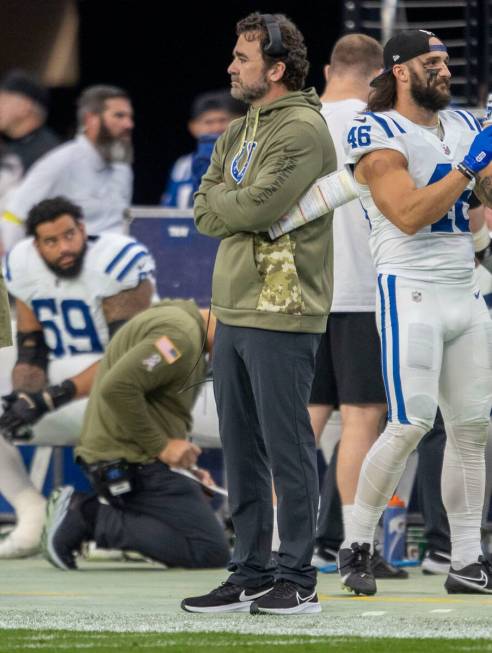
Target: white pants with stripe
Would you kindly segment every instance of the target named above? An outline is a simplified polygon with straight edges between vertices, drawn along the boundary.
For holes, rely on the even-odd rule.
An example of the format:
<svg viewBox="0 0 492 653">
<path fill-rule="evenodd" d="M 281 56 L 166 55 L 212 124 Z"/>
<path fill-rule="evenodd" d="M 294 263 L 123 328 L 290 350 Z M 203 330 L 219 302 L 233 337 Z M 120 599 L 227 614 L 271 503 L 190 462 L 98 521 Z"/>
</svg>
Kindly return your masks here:
<svg viewBox="0 0 492 653">
<path fill-rule="evenodd" d="M 349 546 L 353 542 L 371 542 L 377 522 L 404 470 L 407 458 L 427 431 L 432 427 L 438 404 L 445 420 L 447 438 L 442 479 L 443 499 L 450 523 L 454 564 L 461 566 L 474 561 L 480 553 L 480 524 L 484 495 L 485 470 L 484 451 L 492 403 L 492 323 L 484 300 L 477 288 L 467 285 L 448 285 L 417 281 L 386 274 L 378 274 L 377 320 L 381 341 L 383 375 L 388 403 L 388 426 L 368 454 L 361 471 L 351 524 L 343 546 Z"/>
</svg>

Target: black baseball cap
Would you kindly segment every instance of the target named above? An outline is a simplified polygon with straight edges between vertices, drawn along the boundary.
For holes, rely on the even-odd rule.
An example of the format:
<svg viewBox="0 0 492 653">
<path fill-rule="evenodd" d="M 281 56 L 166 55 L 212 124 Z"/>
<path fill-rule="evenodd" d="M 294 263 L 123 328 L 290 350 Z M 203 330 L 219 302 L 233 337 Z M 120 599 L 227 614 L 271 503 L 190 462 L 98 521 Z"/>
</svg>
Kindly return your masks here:
<svg viewBox="0 0 492 653">
<path fill-rule="evenodd" d="M 22 70 L 10 70 L 0 81 L 0 91 L 4 91 L 23 95 L 36 102 L 46 110 L 49 108 L 49 91 L 39 83 L 36 77 Z"/>
<path fill-rule="evenodd" d="M 194 100 L 191 107 L 190 116 L 192 120 L 197 118 L 209 111 L 225 111 L 238 116 L 246 114 L 246 107 L 244 103 L 232 97 L 229 89 L 221 89 L 221 90 L 204 93 L 197 96 Z"/>
<path fill-rule="evenodd" d="M 438 38 L 434 33 L 426 30 L 418 29 L 410 29 L 398 33 L 388 40 L 383 51 L 384 69 L 381 74 L 372 81 L 371 86 L 377 80 L 391 71 L 394 65 L 403 63 L 420 55 L 435 51 L 447 51 L 446 46 L 439 44 L 431 45 L 429 40 L 433 37 Z"/>
</svg>

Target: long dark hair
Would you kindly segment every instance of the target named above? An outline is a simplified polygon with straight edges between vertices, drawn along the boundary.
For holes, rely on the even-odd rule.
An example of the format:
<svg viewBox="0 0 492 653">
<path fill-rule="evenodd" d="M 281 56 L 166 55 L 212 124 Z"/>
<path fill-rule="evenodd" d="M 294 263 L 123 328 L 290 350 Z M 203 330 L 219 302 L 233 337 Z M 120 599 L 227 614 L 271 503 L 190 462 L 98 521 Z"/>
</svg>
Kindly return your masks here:
<svg viewBox="0 0 492 653">
<path fill-rule="evenodd" d="M 371 83 L 372 89 L 369 95 L 367 107 L 369 111 L 386 111 L 394 108 L 397 97 L 396 77 L 390 71 L 377 78 Z"/>
</svg>

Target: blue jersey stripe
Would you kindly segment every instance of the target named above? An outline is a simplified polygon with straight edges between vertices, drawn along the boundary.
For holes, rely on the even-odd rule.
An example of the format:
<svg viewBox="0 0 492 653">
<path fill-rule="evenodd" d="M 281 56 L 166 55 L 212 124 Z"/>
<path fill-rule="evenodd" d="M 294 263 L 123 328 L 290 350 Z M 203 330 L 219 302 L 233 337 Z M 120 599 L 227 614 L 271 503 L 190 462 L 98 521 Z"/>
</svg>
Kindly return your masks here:
<svg viewBox="0 0 492 653">
<path fill-rule="evenodd" d="M 12 280 L 11 271 L 9 263 L 10 251 L 6 253 L 5 262 L 5 272 L 7 282 Z"/>
<path fill-rule="evenodd" d="M 405 409 L 405 405 L 402 390 L 400 372 L 399 341 L 399 331 L 396 298 L 396 276 L 392 275 L 388 275 L 388 284 L 389 298 L 390 316 L 392 337 L 393 375 L 393 380 L 397 404 L 398 421 L 403 424 L 409 424 Z"/>
<path fill-rule="evenodd" d="M 137 253 L 123 269 L 117 276 L 117 281 L 122 281 L 128 273 L 141 258 L 148 255 L 148 251 L 144 250 Z"/>
<path fill-rule="evenodd" d="M 401 133 L 406 133 L 406 132 L 403 128 L 393 117 L 389 117 L 396 126 L 400 132 Z"/>
<path fill-rule="evenodd" d="M 105 269 L 105 273 L 109 274 L 129 250 L 139 245 L 141 245 L 135 241 L 132 241 L 124 246 L 112 260 Z"/>
<path fill-rule="evenodd" d="M 464 111 L 465 115 L 466 113 L 474 123 L 477 128 L 478 131 L 482 131 L 482 127 L 480 123 L 476 117 L 470 112 L 468 111 Z"/>
<path fill-rule="evenodd" d="M 381 310 L 381 317 L 382 363 L 383 380 L 387 399 L 388 411 L 388 421 L 391 421 L 392 417 L 392 411 L 391 396 L 389 390 L 387 371 L 387 352 L 386 329 L 385 306 L 385 301 L 384 292 L 382 286 L 382 274 L 378 274 L 378 286 L 380 294 Z"/>
<path fill-rule="evenodd" d="M 472 123 L 468 117 L 464 112 L 459 110 L 455 110 L 455 114 L 456 113 L 462 117 L 463 119 L 467 124 L 470 129 L 470 130 L 475 131 L 475 129 Z"/>
<path fill-rule="evenodd" d="M 388 137 L 394 137 L 394 135 L 385 119 L 380 116 L 379 116 L 372 112 L 366 112 L 366 114 L 370 116 L 377 122 L 382 126 Z"/>
</svg>

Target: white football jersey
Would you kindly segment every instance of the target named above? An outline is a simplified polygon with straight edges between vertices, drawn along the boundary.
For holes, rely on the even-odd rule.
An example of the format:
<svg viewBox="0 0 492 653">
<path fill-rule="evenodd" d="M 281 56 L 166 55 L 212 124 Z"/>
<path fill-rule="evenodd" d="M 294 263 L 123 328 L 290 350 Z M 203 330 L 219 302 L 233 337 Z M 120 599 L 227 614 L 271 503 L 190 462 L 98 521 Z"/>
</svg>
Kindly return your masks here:
<svg viewBox="0 0 492 653">
<path fill-rule="evenodd" d="M 31 308 L 42 325 L 46 341 L 54 359 L 82 354 L 102 354 L 109 340 L 108 329 L 102 307 L 103 299 L 136 287 L 142 279 L 154 276 L 155 263 L 147 248 L 139 242 L 127 236 L 111 233 L 106 233 L 95 237 L 89 237 L 82 270 L 76 278 L 66 278 L 58 276 L 48 268 L 36 248 L 32 237 L 18 242 L 3 260 L 3 272 L 8 291 Z"/>
<path fill-rule="evenodd" d="M 370 248 L 378 273 L 394 274 L 405 277 L 442 283 L 472 283 L 474 266 L 474 252 L 471 234 L 469 230 L 468 201 L 474 185 L 473 180 L 452 208 L 436 222 L 423 228 L 414 235 L 405 234 L 387 219 L 378 209 L 367 186 L 358 184 L 361 202 L 371 225 Z M 440 125 L 444 133 L 442 142 L 433 131 L 410 121 L 395 110 L 384 112 L 365 112 L 358 115 L 350 124 L 346 132 L 345 150 L 348 158 L 347 163 L 354 164 L 367 153 L 382 149 L 389 149 L 399 151 L 407 160 L 409 173 L 418 188 L 422 188 L 438 181 L 451 171 L 453 165 L 463 160 L 481 127 L 472 114 L 463 110 L 447 110 L 439 112 Z"/>
<path fill-rule="evenodd" d="M 360 201 L 356 199 L 334 210 L 333 231 L 334 282 L 331 312 L 375 312 L 376 274 L 369 247 L 369 225 L 361 206 Z M 345 126 L 365 107 L 365 103 L 358 99 L 346 99 L 338 101 L 322 103 L 321 112 L 327 124 L 334 143 L 339 169 L 344 159 Z"/>
</svg>

